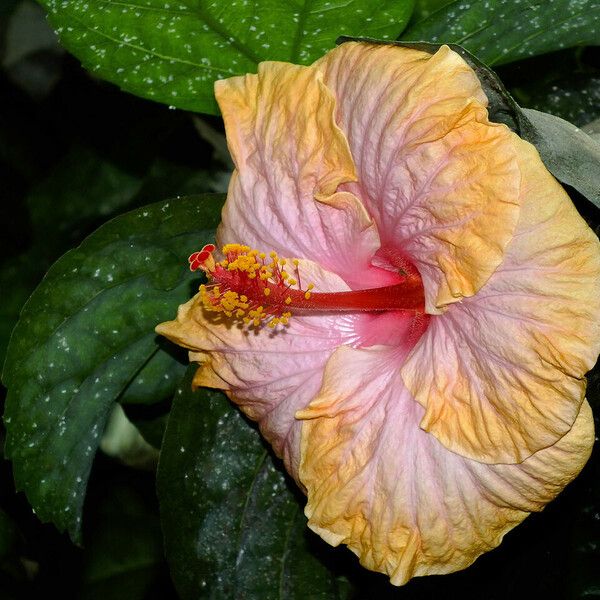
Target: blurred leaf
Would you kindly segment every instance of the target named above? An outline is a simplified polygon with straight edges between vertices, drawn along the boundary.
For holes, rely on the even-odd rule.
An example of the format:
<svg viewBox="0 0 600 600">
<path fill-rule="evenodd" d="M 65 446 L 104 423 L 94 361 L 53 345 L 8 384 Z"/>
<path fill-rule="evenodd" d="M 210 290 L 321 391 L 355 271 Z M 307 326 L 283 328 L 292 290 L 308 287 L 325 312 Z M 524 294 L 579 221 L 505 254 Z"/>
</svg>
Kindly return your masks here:
<svg viewBox="0 0 600 600">
<path fill-rule="evenodd" d="M 127 416 L 136 427 L 143 437 L 150 445 L 159 450 L 161 449 L 162 443 L 170 409 L 170 402 L 159 406 L 155 405 L 124 405 L 123 408 Z M 158 408 L 158 410 L 148 410 Z"/>
<path fill-rule="evenodd" d="M 10 16 L 16 9 L 20 2 L 20 0 L 3 0 L 0 4 L 0 62 L 4 55 L 6 43 L 6 35 L 10 22 Z"/>
<path fill-rule="evenodd" d="M 46 20 L 44 10 L 31 0 L 23 0 L 11 16 L 6 30 L 4 55 L 1 62 L 4 68 L 15 83 L 32 95 L 38 97 L 46 95 L 58 82 L 61 71 L 61 64 L 60 57 L 64 52 L 58 42 L 58 38 Z"/>
<path fill-rule="evenodd" d="M 14 522 L 4 511 L 0 509 L 0 562 L 3 561 L 15 551 L 19 538 L 18 528 Z"/>
<path fill-rule="evenodd" d="M 160 523 L 151 481 L 144 480 L 137 474 L 131 472 L 121 475 L 118 471 L 103 482 L 102 489 L 94 488 L 92 505 L 86 508 L 85 549 L 81 588 L 77 596 L 79 600 L 161 600 L 165 598 L 164 580 L 168 578 L 164 561 Z"/>
<path fill-rule="evenodd" d="M 568 47 L 600 44 L 600 3 L 594 0 L 529 0 L 456 0 L 428 18 L 410 27 L 401 37 L 405 40 L 460 44 L 489 66 L 502 64 Z"/>
<path fill-rule="evenodd" d="M 186 256 L 211 238 L 221 215 L 222 195 L 208 195 L 154 204 L 114 219 L 85 240 L 80 247 L 67 253 L 53 266 L 25 306 L 11 338 L 3 375 L 8 392 L 5 416 L 7 431 L 6 453 L 13 462 L 15 480 L 19 490 L 23 490 L 42 521 L 53 521 L 60 530 L 67 529 L 74 540 L 79 540 L 81 512 L 89 470 L 109 411 L 116 400 L 159 349 L 153 329 L 156 324 L 173 316 L 178 304 L 188 299 L 194 286 L 194 277 L 187 267 Z"/>
<path fill-rule="evenodd" d="M 53 169 L 51 175 L 33 189 L 27 198 L 35 238 L 41 241 L 46 251 L 51 253 L 56 247 L 60 251 L 82 238 L 93 226 L 124 209 L 139 191 L 142 185 L 142 179 L 100 156 L 96 151 L 89 147 L 76 144 L 62 160 Z"/>
<path fill-rule="evenodd" d="M 213 94 L 214 80 L 255 71 L 258 63 L 265 60 L 279 60 L 308 64 L 333 47 L 335 39 L 341 34 L 394 38 L 402 32 L 413 10 L 414 0 L 382 0 L 375 5 L 369 0 L 349 0 L 338 4 L 325 0 L 239 0 L 229 3 L 192 0 L 179 0 L 169 3 L 162 0 L 39 0 L 49 11 L 51 22 L 58 31 L 62 42 L 89 70 L 132 93 L 187 110 L 218 114 Z"/>
<path fill-rule="evenodd" d="M 234 164 L 229 151 L 225 134 L 226 133 L 218 131 L 209 125 L 205 118 L 197 117 L 193 117 L 193 122 L 196 129 L 201 138 L 205 140 L 213 147 L 215 158 L 228 168 L 231 172 L 234 168 Z"/>
<path fill-rule="evenodd" d="M 53 50 L 58 49 L 58 40 L 56 35 L 48 25 L 43 9 L 30 0 L 24 0 L 18 6 L 11 16 L 6 36 L 4 55 L 2 61 L 4 67 L 12 66 L 30 54 L 44 50 Z"/>
<path fill-rule="evenodd" d="M 549 114 L 530 109 L 522 109 L 532 127 L 527 130 L 526 138 L 536 146 L 547 168 L 561 181 L 575 188 L 589 200 L 600 208 L 600 144 L 576 127 L 568 122 Z"/>
<path fill-rule="evenodd" d="M 43 275 L 43 271 L 38 268 L 34 257 L 21 257 L 12 260 L 0 268 L 0 289 L 4 290 L 2 301 L 0 305 L 0 362 L 3 362 L 11 333 L 18 319 L 21 310 L 27 299 Z"/>
<path fill-rule="evenodd" d="M 17 524 L 6 512 L 0 509 L 0 597 L 4 600 L 11 600 L 26 597 L 27 583 L 27 573 L 21 561 L 21 547 L 23 543 L 22 537 Z"/>
<path fill-rule="evenodd" d="M 124 465 L 141 470 L 155 471 L 158 463 L 158 449 L 148 443 L 137 428 L 127 417 L 121 405 L 115 404 L 112 409 L 100 442 L 100 448 L 106 455 L 116 459 Z"/>
<path fill-rule="evenodd" d="M 207 390 L 191 392 L 191 378 L 197 366 L 190 366 L 188 373 L 175 397 L 161 451 L 157 484 L 167 556 L 175 584 L 183 600 L 245 598 L 275 599 L 340 598 L 336 579 L 315 556 L 315 550 L 331 550 L 306 528 L 300 500 L 290 489 L 291 484 L 265 447 L 257 430 L 246 421 L 221 393 Z"/>
<path fill-rule="evenodd" d="M 216 166 L 209 172 L 205 169 L 200 169 L 196 167 L 176 163 L 159 157 L 151 166 L 144 179 L 142 188 L 135 198 L 136 202 L 146 203 L 156 201 L 161 198 L 169 197 L 174 194 L 182 196 L 208 192 L 226 193 L 230 172 Z"/>
</svg>

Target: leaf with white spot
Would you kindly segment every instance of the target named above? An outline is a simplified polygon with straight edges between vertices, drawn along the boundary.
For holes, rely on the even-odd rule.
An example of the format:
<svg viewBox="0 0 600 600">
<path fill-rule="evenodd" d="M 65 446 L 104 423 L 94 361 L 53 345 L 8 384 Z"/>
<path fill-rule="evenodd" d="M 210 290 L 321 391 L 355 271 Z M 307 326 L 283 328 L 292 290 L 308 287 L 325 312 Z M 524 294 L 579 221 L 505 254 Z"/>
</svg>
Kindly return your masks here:
<svg viewBox="0 0 600 600">
<path fill-rule="evenodd" d="M 600 44 L 600 3 L 596 0 L 455 0 L 424 20 L 412 26 L 402 35 L 402 39 L 409 40 L 460 44 L 489 66 L 503 64 L 569 47 Z"/>
<path fill-rule="evenodd" d="M 335 576 L 318 557 L 331 560 L 333 554 L 340 556 L 340 551 L 331 549 L 306 527 L 306 519 L 302 512 L 303 498 L 284 474 L 278 460 L 274 460 L 257 431 L 221 393 L 204 389 L 192 393 L 191 382 L 196 366 L 190 366 L 188 373 L 174 399 L 162 445 L 157 482 L 166 553 L 175 585 L 182 600 L 245 598 L 267 600 L 285 600 L 319 598 L 335 600 L 345 596 Z"/>
<path fill-rule="evenodd" d="M 412 22 L 418 22 L 428 17 L 444 6 L 452 2 L 454 0 L 416 0 L 414 12 L 412 18 Z"/>
<path fill-rule="evenodd" d="M 582 52 L 576 48 L 535 58 L 522 63 L 519 69 L 514 69 L 510 65 L 499 68 L 499 75 L 521 106 L 553 114 L 579 127 L 583 127 L 596 119 L 600 118 L 600 65 L 595 65 L 594 53 L 591 49 L 587 52 Z"/>
<path fill-rule="evenodd" d="M 52 25 L 56 28 L 65 47 L 83 62 L 85 67 L 129 92 L 187 110 L 218 114 L 213 93 L 214 80 L 256 71 L 258 63 L 265 60 L 278 60 L 308 64 L 332 48 L 338 35 L 370 36 L 393 40 L 406 27 L 414 6 L 414 0 L 242 0 L 227 2 L 214 0 L 39 0 L 48 11 Z"/>
<path fill-rule="evenodd" d="M 187 269 L 187 256 L 212 238 L 220 217 L 223 195 L 205 195 L 157 203 L 123 215 L 106 224 L 54 264 L 24 307 L 10 341 L 3 376 L 8 393 L 4 418 L 7 430 L 6 454 L 12 460 L 16 486 L 24 492 L 42 521 L 52 521 L 61 530 L 68 530 L 75 541 L 80 539 L 81 513 L 89 471 L 112 405 L 142 372 L 146 375 L 148 388 L 162 389 L 160 364 L 171 375 L 179 370 L 178 364 L 169 369 L 165 364 L 176 360 L 168 356 L 156 357 L 161 352 L 154 329 L 156 324 L 173 317 L 178 305 L 190 297 L 199 279 Z"/>
</svg>

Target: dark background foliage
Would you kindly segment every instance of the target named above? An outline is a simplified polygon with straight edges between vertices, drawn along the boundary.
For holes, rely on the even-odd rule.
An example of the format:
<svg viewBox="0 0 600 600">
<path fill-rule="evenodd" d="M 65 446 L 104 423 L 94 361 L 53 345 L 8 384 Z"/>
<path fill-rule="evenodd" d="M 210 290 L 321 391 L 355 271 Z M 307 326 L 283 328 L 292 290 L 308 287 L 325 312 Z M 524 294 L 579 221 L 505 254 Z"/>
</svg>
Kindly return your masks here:
<svg viewBox="0 0 600 600">
<path fill-rule="evenodd" d="M 159 447 L 174 392 L 176 396 L 158 473 L 158 498 L 155 470 L 129 467 L 101 452 L 96 455 L 86 493 L 79 546 L 50 524 L 42 524 L 23 493 L 15 492 L 10 461 L 0 462 L 0 599 L 36 598 L 56 594 L 63 598 L 122 600 L 177 598 L 172 577 L 182 597 L 298 598 L 505 599 L 526 596 L 544 598 L 600 598 L 600 458 L 598 447 L 580 477 L 554 502 L 508 535 L 501 547 L 483 556 L 468 570 L 453 575 L 414 580 L 401 590 L 391 587 L 384 577 L 361 570 L 348 550 L 330 548 L 305 528 L 300 496 L 254 431 L 218 394 L 191 394 L 186 384 L 154 389 L 151 402 L 130 385 L 121 399 L 127 413 L 148 441 Z M 54 261 L 115 215 L 169 198 L 225 191 L 230 167 L 219 117 L 195 115 L 125 93 L 89 73 L 59 45 L 42 9 L 29 0 L 4 0 L 0 5 L 0 292 L 0 357 L 3 361 L 9 337 L 26 300 Z M 556 114 L 582 127 L 600 117 L 600 55 L 597 48 L 577 47 L 497 66 L 497 71 L 520 105 Z M 591 374 L 588 394 L 596 414 L 600 414 L 600 375 Z M 432 0 L 418 2 L 413 23 L 449 2 Z M 225 537 L 211 541 L 201 537 L 200 524 L 210 517 Z M 600 222 L 597 210 L 573 192 L 578 207 L 595 228 Z M 217 444 L 212 435 L 244 441 L 212 456 Z M 223 476 L 210 488 L 206 465 L 223 467 Z M 176 355 L 167 367 L 182 375 L 184 358 Z M 276 585 L 267 560 L 278 562 Z M 279 529 L 260 529 L 265 522 L 277 522 Z M 241 506 L 245 512 L 242 521 L 232 523 Z M 210 578 L 226 581 L 219 588 L 211 587 Z M 241 547 L 247 553 L 244 561 L 236 561 Z M 167 548 L 172 574 L 163 556 Z M 26 368 L 28 355 L 19 358 Z M 189 414 L 203 415 L 190 422 Z M 37 317 L 47 318 L 42 307 Z"/>
</svg>

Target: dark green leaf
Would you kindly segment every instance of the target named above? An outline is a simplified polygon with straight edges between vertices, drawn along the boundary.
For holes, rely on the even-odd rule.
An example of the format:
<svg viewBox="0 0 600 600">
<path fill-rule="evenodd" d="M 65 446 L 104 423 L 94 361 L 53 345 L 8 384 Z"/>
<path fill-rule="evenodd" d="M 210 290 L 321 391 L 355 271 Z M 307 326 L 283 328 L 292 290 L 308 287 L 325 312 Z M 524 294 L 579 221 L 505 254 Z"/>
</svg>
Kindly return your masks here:
<svg viewBox="0 0 600 600">
<path fill-rule="evenodd" d="M 531 126 L 525 133 L 525 137 L 536 146 L 547 168 L 561 181 L 575 188 L 589 200 L 600 208 L 600 144 L 576 127 L 560 118 L 549 114 L 530 109 L 522 109 Z"/>
<path fill-rule="evenodd" d="M 527 0 L 456 0 L 410 28 L 401 37 L 406 40 L 420 40 L 434 42 L 460 44 L 490 66 L 512 62 L 524 58 L 574 46 L 600 44 L 600 4 L 595 0 Z"/>
<path fill-rule="evenodd" d="M 187 353 L 182 349 L 174 347 L 161 338 L 157 342 L 160 348 L 148 361 L 138 373 L 135 378 L 123 392 L 120 398 L 120 403 L 141 404 L 151 404 L 163 401 L 172 397 L 177 386 L 186 371 Z"/>
<path fill-rule="evenodd" d="M 522 103 L 530 108 L 549 113 L 561 118 L 578 126 L 584 125 L 600 117 L 600 74 L 575 77 L 566 80 L 560 80 L 551 85 L 545 92 L 539 91 L 538 95 L 532 97 L 529 102 L 523 100 Z"/>
<path fill-rule="evenodd" d="M 168 570 L 164 560 L 160 524 L 152 477 L 136 472 L 114 469 L 102 475 L 100 481 L 92 479 L 89 502 L 86 506 L 84 536 L 85 545 L 81 577 L 81 588 L 77 596 L 78 600 L 165 600 L 172 597 L 169 593 L 172 588 L 168 584 Z"/>
<path fill-rule="evenodd" d="M 191 392 L 192 365 L 175 397 L 163 442 L 158 473 L 158 490 L 167 556 L 176 586 L 183 600 L 203 598 L 294 599 L 339 597 L 336 579 L 313 555 L 314 548 L 323 549 L 324 544 L 307 530 L 301 506 L 303 502 L 293 491 L 279 464 L 266 449 L 256 429 L 246 421 L 221 393 L 205 390 Z"/>
<path fill-rule="evenodd" d="M 411 21 L 416 23 L 428 17 L 446 5 L 451 3 L 454 0 L 416 0 L 415 7 Z"/>
<path fill-rule="evenodd" d="M 578 47 L 519 62 L 518 68 L 507 66 L 498 68 L 498 74 L 517 101 L 523 106 L 552 114 L 581 127 L 600 117 L 600 68 L 594 64 L 597 60 L 592 49 L 584 51 Z"/>
<path fill-rule="evenodd" d="M 280 60 L 308 64 L 331 48 L 339 35 L 373 35 L 384 39 L 397 37 L 408 23 L 415 0 L 383 0 L 374 4 L 371 0 L 349 0 L 339 3 L 322 0 L 251 0 L 226 3 L 203 0 L 94 0 L 40 0 L 50 13 L 50 20 L 59 33 L 63 44 L 94 73 L 135 94 L 184 109 L 218 114 L 213 94 L 213 82 L 218 79 L 256 71 L 257 63 L 266 60 Z"/>
<path fill-rule="evenodd" d="M 43 521 L 53 521 L 60 530 L 67 529 L 74 539 L 79 539 L 81 511 L 89 469 L 111 406 L 159 350 L 153 329 L 156 324 L 173 316 L 178 304 L 188 299 L 193 291 L 195 278 L 187 268 L 186 256 L 210 239 L 219 220 L 223 196 L 211 195 L 157 203 L 114 219 L 85 240 L 80 247 L 66 254 L 53 266 L 25 306 L 11 338 L 3 376 L 8 392 L 5 416 L 7 431 L 6 455 L 13 460 L 15 480 Z"/>
</svg>

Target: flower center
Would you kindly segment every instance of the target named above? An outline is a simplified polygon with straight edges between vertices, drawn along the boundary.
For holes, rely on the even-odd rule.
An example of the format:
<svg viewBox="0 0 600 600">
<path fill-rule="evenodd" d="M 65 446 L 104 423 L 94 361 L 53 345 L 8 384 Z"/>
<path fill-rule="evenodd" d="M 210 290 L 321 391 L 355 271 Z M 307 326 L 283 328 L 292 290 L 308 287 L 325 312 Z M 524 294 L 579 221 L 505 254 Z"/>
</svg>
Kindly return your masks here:
<svg viewBox="0 0 600 600">
<path fill-rule="evenodd" d="M 287 325 L 293 309 L 301 311 L 353 312 L 410 311 L 417 313 L 424 313 L 424 294 L 420 276 L 415 272 L 403 276 L 399 282 L 393 285 L 375 288 L 340 292 L 318 292 L 311 283 L 303 287 L 299 270 L 300 263 L 298 259 L 291 260 L 279 257 L 275 251 L 267 255 L 243 245 L 229 244 L 223 247 L 222 252 L 225 258 L 218 262 L 212 257 L 216 247 L 210 243 L 189 257 L 191 271 L 200 269 L 206 273 L 209 283 L 200 287 L 200 298 L 205 309 L 238 320 L 247 325 L 257 327 L 267 323 L 272 329 L 278 325 Z"/>
</svg>

